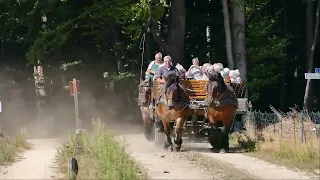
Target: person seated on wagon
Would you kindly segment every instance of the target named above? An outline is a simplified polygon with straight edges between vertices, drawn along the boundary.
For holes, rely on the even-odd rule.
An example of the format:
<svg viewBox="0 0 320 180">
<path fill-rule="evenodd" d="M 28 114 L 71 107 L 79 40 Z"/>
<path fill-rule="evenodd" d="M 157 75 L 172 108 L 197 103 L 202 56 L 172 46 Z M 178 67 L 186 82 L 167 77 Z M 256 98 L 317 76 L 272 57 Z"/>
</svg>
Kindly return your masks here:
<svg viewBox="0 0 320 180">
<path fill-rule="evenodd" d="M 154 76 L 157 72 L 159 67 L 162 63 L 162 55 L 159 51 L 155 56 L 155 60 L 151 61 L 149 64 L 145 74 L 145 79 L 146 79 L 152 83 L 153 83 L 154 79 Z"/>
<path fill-rule="evenodd" d="M 140 83 L 139 86 L 139 92 L 138 99 L 142 99 L 138 101 L 141 102 L 139 101 L 146 102 L 149 100 L 149 96 L 146 95 L 146 92 L 143 93 L 143 87 L 152 87 L 154 80 L 154 76 L 156 73 L 158 69 L 162 62 L 162 55 L 159 51 L 155 56 L 155 60 L 154 60 L 150 62 L 145 73 L 145 80 Z"/>
<path fill-rule="evenodd" d="M 163 84 L 167 83 L 164 77 L 168 77 L 168 75 L 172 75 L 173 74 L 178 80 L 179 76 L 179 73 L 177 69 L 177 68 L 172 65 L 171 57 L 169 56 L 165 56 L 164 59 L 164 65 L 159 67 L 159 68 L 156 74 L 155 75 L 155 80 L 159 83 Z M 167 87 L 169 85 L 168 83 Z"/>
<path fill-rule="evenodd" d="M 198 76 L 196 80 L 208 80 L 208 78 L 205 73 L 208 67 L 213 66 L 209 63 L 204 63 L 201 67 L 201 76 Z"/>
<path fill-rule="evenodd" d="M 198 58 L 193 58 L 192 60 L 192 64 L 186 73 L 185 76 L 188 78 L 196 79 L 197 76 L 201 76 L 201 67 L 199 66 L 199 62 Z"/>
<path fill-rule="evenodd" d="M 207 68 L 208 67 L 212 65 L 209 63 L 204 63 L 206 64 L 202 64 L 204 65 L 199 67 L 200 68 L 199 73 L 195 73 L 193 77 L 190 77 L 196 80 L 208 80 L 207 76 L 206 76 L 205 72 Z"/>
</svg>

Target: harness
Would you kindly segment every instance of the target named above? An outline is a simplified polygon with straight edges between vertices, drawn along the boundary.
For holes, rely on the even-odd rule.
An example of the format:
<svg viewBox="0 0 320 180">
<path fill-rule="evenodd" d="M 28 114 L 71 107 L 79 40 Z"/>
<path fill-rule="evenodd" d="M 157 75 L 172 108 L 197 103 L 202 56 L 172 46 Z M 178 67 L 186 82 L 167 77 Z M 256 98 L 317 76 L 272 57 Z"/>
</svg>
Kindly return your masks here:
<svg viewBox="0 0 320 180">
<path fill-rule="evenodd" d="M 215 99 L 212 99 L 209 103 L 207 97 L 205 100 L 208 104 L 210 107 L 214 108 L 218 107 L 222 105 L 233 105 L 236 109 L 236 105 L 232 97 L 226 97 L 228 93 L 228 91 L 232 92 L 232 91 L 229 86 L 226 85 L 227 88 L 225 93 L 224 91 L 220 96 L 218 99 L 217 97 L 219 93 L 220 92 L 216 92 L 216 94 Z M 225 97 L 223 100 L 219 100 L 224 97 Z M 207 92 L 208 94 L 208 90 L 207 88 Z"/>
</svg>

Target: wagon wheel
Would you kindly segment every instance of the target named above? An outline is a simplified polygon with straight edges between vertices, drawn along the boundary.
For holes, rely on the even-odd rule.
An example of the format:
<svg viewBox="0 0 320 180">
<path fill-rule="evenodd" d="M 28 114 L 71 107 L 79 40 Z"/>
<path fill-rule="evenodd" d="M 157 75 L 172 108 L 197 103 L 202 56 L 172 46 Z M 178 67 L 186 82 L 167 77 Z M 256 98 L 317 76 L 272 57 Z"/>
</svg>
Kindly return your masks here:
<svg viewBox="0 0 320 180">
<path fill-rule="evenodd" d="M 165 136 L 163 132 L 161 130 L 160 132 L 161 126 L 160 122 L 161 123 L 162 123 L 158 116 L 156 115 L 155 114 L 155 118 L 154 129 L 153 127 L 154 131 L 154 139 L 155 145 L 156 147 L 160 147 L 164 145 L 165 141 Z"/>
<path fill-rule="evenodd" d="M 153 130 L 154 132 L 153 125 L 154 125 L 153 120 L 150 121 L 152 122 L 146 125 L 144 125 L 144 133 L 145 137 L 147 140 L 148 141 L 154 141 L 155 139 L 154 133 Z"/>
</svg>

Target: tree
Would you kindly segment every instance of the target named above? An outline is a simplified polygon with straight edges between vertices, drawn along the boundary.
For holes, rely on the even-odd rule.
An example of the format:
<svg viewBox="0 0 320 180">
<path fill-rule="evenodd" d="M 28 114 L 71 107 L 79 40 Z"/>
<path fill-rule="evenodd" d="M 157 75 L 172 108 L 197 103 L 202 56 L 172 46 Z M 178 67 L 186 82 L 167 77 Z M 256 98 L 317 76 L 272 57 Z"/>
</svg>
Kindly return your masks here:
<svg viewBox="0 0 320 180">
<path fill-rule="evenodd" d="M 228 68 L 232 69 L 234 68 L 234 64 L 232 50 L 231 32 L 230 28 L 229 15 L 228 4 L 228 0 L 221 0 L 222 2 L 223 11 L 224 23 L 225 34 L 226 42 L 226 49 L 228 64 Z"/>
<path fill-rule="evenodd" d="M 166 53 L 170 55 L 175 63 L 185 64 L 184 61 L 184 50 L 185 28 L 186 24 L 185 20 L 186 16 L 185 5 L 185 0 L 171 0 L 169 7 L 170 11 L 170 22 L 168 26 L 168 32 L 166 40 L 160 36 L 159 28 L 160 24 L 153 19 L 151 24 L 152 30 L 152 34 L 154 39 L 160 47 L 162 47 Z"/>
<path fill-rule="evenodd" d="M 246 57 L 245 36 L 245 1 L 243 0 L 233 0 L 232 3 L 232 25 L 233 45 L 233 49 L 234 59 L 236 66 L 239 70 L 241 72 L 240 76 L 243 82 L 247 82 L 247 64 Z"/>
<path fill-rule="evenodd" d="M 316 15 L 316 25 L 314 29 L 314 33 L 310 32 L 312 33 L 311 38 L 313 37 L 313 41 L 312 44 L 311 49 L 307 50 L 307 51 L 309 55 L 307 63 L 308 67 L 308 73 L 311 73 L 313 69 L 313 58 L 316 44 L 318 35 L 319 27 L 319 17 L 320 5 L 320 1 L 318 1 L 318 5 Z M 306 84 L 303 107 L 307 110 L 311 110 L 312 105 L 313 101 L 313 95 L 312 90 L 311 81 L 312 80 L 308 79 Z M 312 7 L 312 1 L 310 0 L 308 0 L 306 8 L 311 11 L 310 7 Z M 307 28 L 307 32 L 310 27 L 312 28 L 312 26 L 313 22 L 309 22 L 308 18 L 307 21 L 307 25 L 309 28 Z M 307 11 L 308 15 L 307 18 L 309 17 L 309 13 Z M 311 36 L 309 35 L 309 33 L 307 37 Z M 306 41 L 309 43 L 309 40 Z"/>
<path fill-rule="evenodd" d="M 280 99 L 279 92 L 280 88 L 281 66 L 281 60 L 289 58 L 285 49 L 290 46 L 288 37 L 283 32 L 283 22 L 281 18 L 282 12 L 281 6 L 275 9 L 273 3 L 276 1 L 262 0 L 257 1 L 253 0 L 246 0 L 246 20 L 247 24 L 246 33 L 247 34 L 246 41 L 247 48 L 246 53 L 248 60 L 248 87 L 250 98 L 258 109 L 265 110 L 269 109 L 269 103 L 278 106 L 279 101 L 275 101 L 275 99 Z M 288 75 L 290 73 L 285 73 L 284 75 Z M 272 94 L 272 98 L 270 98 L 270 94 Z"/>
</svg>

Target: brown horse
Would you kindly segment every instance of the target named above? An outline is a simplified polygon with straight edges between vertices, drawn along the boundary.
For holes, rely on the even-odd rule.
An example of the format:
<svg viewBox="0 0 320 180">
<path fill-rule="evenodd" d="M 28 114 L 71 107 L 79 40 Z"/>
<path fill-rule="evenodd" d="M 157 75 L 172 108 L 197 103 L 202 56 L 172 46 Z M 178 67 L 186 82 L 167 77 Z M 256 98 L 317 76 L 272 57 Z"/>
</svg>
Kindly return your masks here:
<svg viewBox="0 0 320 180">
<path fill-rule="evenodd" d="M 176 135 L 174 139 L 175 148 L 176 152 L 180 150 L 182 143 L 182 134 L 183 126 L 185 122 L 185 119 L 189 109 L 189 104 L 190 100 L 188 95 L 186 91 L 181 87 L 177 81 L 171 82 L 169 78 L 165 78 L 167 84 L 162 86 L 159 91 L 159 96 L 157 102 L 157 106 L 156 111 L 163 124 L 164 131 L 165 137 L 166 135 L 164 148 L 167 149 L 173 150 L 173 144 L 171 140 L 171 135 L 172 127 L 170 124 L 171 121 L 174 121 L 176 125 L 175 128 L 175 133 Z"/>
<path fill-rule="evenodd" d="M 153 131 L 152 133 L 153 126 L 151 122 L 150 112 L 150 108 L 149 108 L 151 101 L 151 92 L 150 81 L 143 81 L 139 86 L 139 102 L 140 109 L 142 116 L 144 127 L 144 132 L 145 138 L 149 141 L 150 141 L 154 140 Z"/>
<path fill-rule="evenodd" d="M 229 139 L 228 135 L 234 118 L 238 107 L 238 101 L 236 96 L 234 92 L 230 87 L 226 85 L 220 73 L 213 70 L 209 72 L 207 70 L 206 74 L 209 79 L 207 84 L 206 99 L 206 103 L 208 104 L 207 109 L 207 116 L 209 121 L 213 126 L 213 134 L 208 137 L 210 144 L 215 148 L 220 149 L 221 153 L 225 152 L 229 150 Z"/>
</svg>

